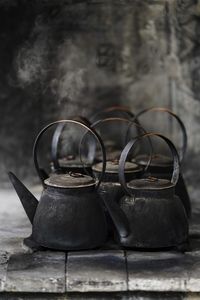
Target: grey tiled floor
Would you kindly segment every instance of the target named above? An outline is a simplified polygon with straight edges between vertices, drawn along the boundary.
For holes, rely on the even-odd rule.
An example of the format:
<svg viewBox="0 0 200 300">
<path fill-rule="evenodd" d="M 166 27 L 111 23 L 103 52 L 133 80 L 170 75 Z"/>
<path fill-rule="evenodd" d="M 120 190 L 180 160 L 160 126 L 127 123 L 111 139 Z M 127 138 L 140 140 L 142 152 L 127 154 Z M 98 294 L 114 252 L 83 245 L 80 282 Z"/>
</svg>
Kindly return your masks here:
<svg viewBox="0 0 200 300">
<path fill-rule="evenodd" d="M 23 238 L 27 237 L 31 232 L 31 228 L 28 220 L 17 197 L 13 191 L 0 191 L 0 298 L 6 292 L 9 298 L 10 293 L 16 292 L 21 293 L 63 293 L 68 292 L 71 294 L 79 292 L 126 292 L 128 293 L 137 291 L 166 292 L 200 292 L 200 226 L 197 222 L 200 218 L 198 206 L 194 211 L 194 219 L 196 222 L 191 225 L 191 250 L 184 254 L 172 252 L 144 252 L 113 250 L 107 250 L 72 252 L 66 253 L 62 252 L 40 251 L 33 253 L 23 245 Z M 36 188 L 34 193 L 39 194 Z"/>
</svg>

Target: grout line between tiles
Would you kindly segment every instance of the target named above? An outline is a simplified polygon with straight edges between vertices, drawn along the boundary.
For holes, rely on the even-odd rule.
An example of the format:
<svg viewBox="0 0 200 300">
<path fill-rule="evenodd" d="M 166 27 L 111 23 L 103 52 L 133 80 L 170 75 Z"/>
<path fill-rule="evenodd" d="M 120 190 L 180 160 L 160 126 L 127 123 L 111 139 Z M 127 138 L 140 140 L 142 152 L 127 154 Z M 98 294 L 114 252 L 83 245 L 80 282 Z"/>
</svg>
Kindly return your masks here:
<svg viewBox="0 0 200 300">
<path fill-rule="evenodd" d="M 67 265 L 68 263 L 68 252 L 65 252 L 65 294 L 67 291 L 67 287 L 68 273 L 67 275 L 68 271 Z"/>
<path fill-rule="evenodd" d="M 127 292 L 129 289 L 129 281 L 128 266 L 127 257 L 127 253 L 124 249 L 125 266 L 126 272 L 126 278 Z"/>
</svg>

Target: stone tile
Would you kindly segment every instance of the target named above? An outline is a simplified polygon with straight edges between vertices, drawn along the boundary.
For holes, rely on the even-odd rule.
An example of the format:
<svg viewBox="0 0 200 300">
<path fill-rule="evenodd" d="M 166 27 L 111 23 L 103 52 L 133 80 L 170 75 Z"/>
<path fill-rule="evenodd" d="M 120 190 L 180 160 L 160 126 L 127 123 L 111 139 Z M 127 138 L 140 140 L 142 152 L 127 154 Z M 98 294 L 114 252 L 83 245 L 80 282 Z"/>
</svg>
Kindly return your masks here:
<svg viewBox="0 0 200 300">
<path fill-rule="evenodd" d="M 17 196 L 14 190 L 4 190 L 0 192 L 0 197 L 1 201 L 0 206 L 0 250 L 8 252 L 12 254 L 16 253 L 25 252 L 28 250 L 23 247 L 23 239 L 29 236 L 31 232 L 31 225 Z M 37 189 L 33 191 L 38 197 L 39 191 L 38 193 Z"/>
<path fill-rule="evenodd" d="M 144 253 L 128 252 L 127 255 L 128 277 L 128 287 L 130 291 L 140 290 L 140 291 L 173 292 L 200 292 L 200 252 L 188 253 L 184 254 L 171 252 Z"/>
<path fill-rule="evenodd" d="M 146 252 L 142 253 L 134 252 L 128 252 L 127 255 L 128 282 L 128 289 L 131 291 L 139 290 L 142 291 L 186 291 L 186 286 L 187 270 L 184 265 L 185 256 L 186 255 L 172 252 Z"/>
<path fill-rule="evenodd" d="M 61 252 L 56 252 L 44 251 L 40 252 L 21 254 L 15 254 L 10 257 L 8 264 L 7 278 L 5 288 L 6 291 L 11 292 L 36 292 L 61 293 L 65 292 L 65 253 Z"/>
<path fill-rule="evenodd" d="M 198 251 L 199 252 L 195 252 L 188 254 L 187 255 L 187 261 L 188 259 L 187 267 L 188 277 L 186 281 L 186 287 L 187 291 L 194 292 L 200 292 L 200 252 Z"/>
<path fill-rule="evenodd" d="M 8 263 L 9 255 L 7 252 L 1 251 L 0 252 L 0 292 L 3 292 L 5 287 L 6 278 L 7 268 Z"/>
<path fill-rule="evenodd" d="M 123 251 L 115 250 L 102 250 L 100 251 L 90 251 L 84 252 L 68 253 L 67 265 L 66 286 L 68 292 L 106 292 L 127 291 L 127 277 L 125 259 Z"/>
</svg>

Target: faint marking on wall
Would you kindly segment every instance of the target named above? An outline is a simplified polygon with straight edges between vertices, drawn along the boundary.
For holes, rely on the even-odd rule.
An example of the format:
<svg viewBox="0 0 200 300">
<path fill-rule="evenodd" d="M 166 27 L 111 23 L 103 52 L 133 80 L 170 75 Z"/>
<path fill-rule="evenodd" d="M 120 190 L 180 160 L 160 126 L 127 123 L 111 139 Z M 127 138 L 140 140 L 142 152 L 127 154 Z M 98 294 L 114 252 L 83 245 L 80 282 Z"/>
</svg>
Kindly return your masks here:
<svg viewBox="0 0 200 300">
<path fill-rule="evenodd" d="M 104 43 L 98 46 L 100 47 L 97 48 L 96 61 L 97 66 L 101 68 L 105 68 L 110 70 L 115 71 L 116 67 L 116 51 L 114 45 L 110 43 Z"/>
</svg>

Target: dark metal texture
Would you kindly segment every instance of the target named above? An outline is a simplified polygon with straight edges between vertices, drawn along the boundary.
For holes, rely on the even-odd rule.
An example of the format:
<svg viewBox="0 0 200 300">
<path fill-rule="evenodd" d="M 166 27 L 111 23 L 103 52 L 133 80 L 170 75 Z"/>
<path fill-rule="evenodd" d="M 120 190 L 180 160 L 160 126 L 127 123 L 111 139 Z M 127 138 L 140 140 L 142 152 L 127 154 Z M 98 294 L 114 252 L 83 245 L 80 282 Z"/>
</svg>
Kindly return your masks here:
<svg viewBox="0 0 200 300">
<path fill-rule="evenodd" d="M 48 187 L 44 191 L 34 218 L 33 234 L 32 237 L 39 245 L 49 248 L 60 250 L 79 250 L 96 248 L 104 244 L 107 238 L 107 227 L 105 213 L 102 205 L 102 201 L 95 190 L 94 186 L 90 187 L 86 187 L 70 189 L 64 189 Z"/>
</svg>

